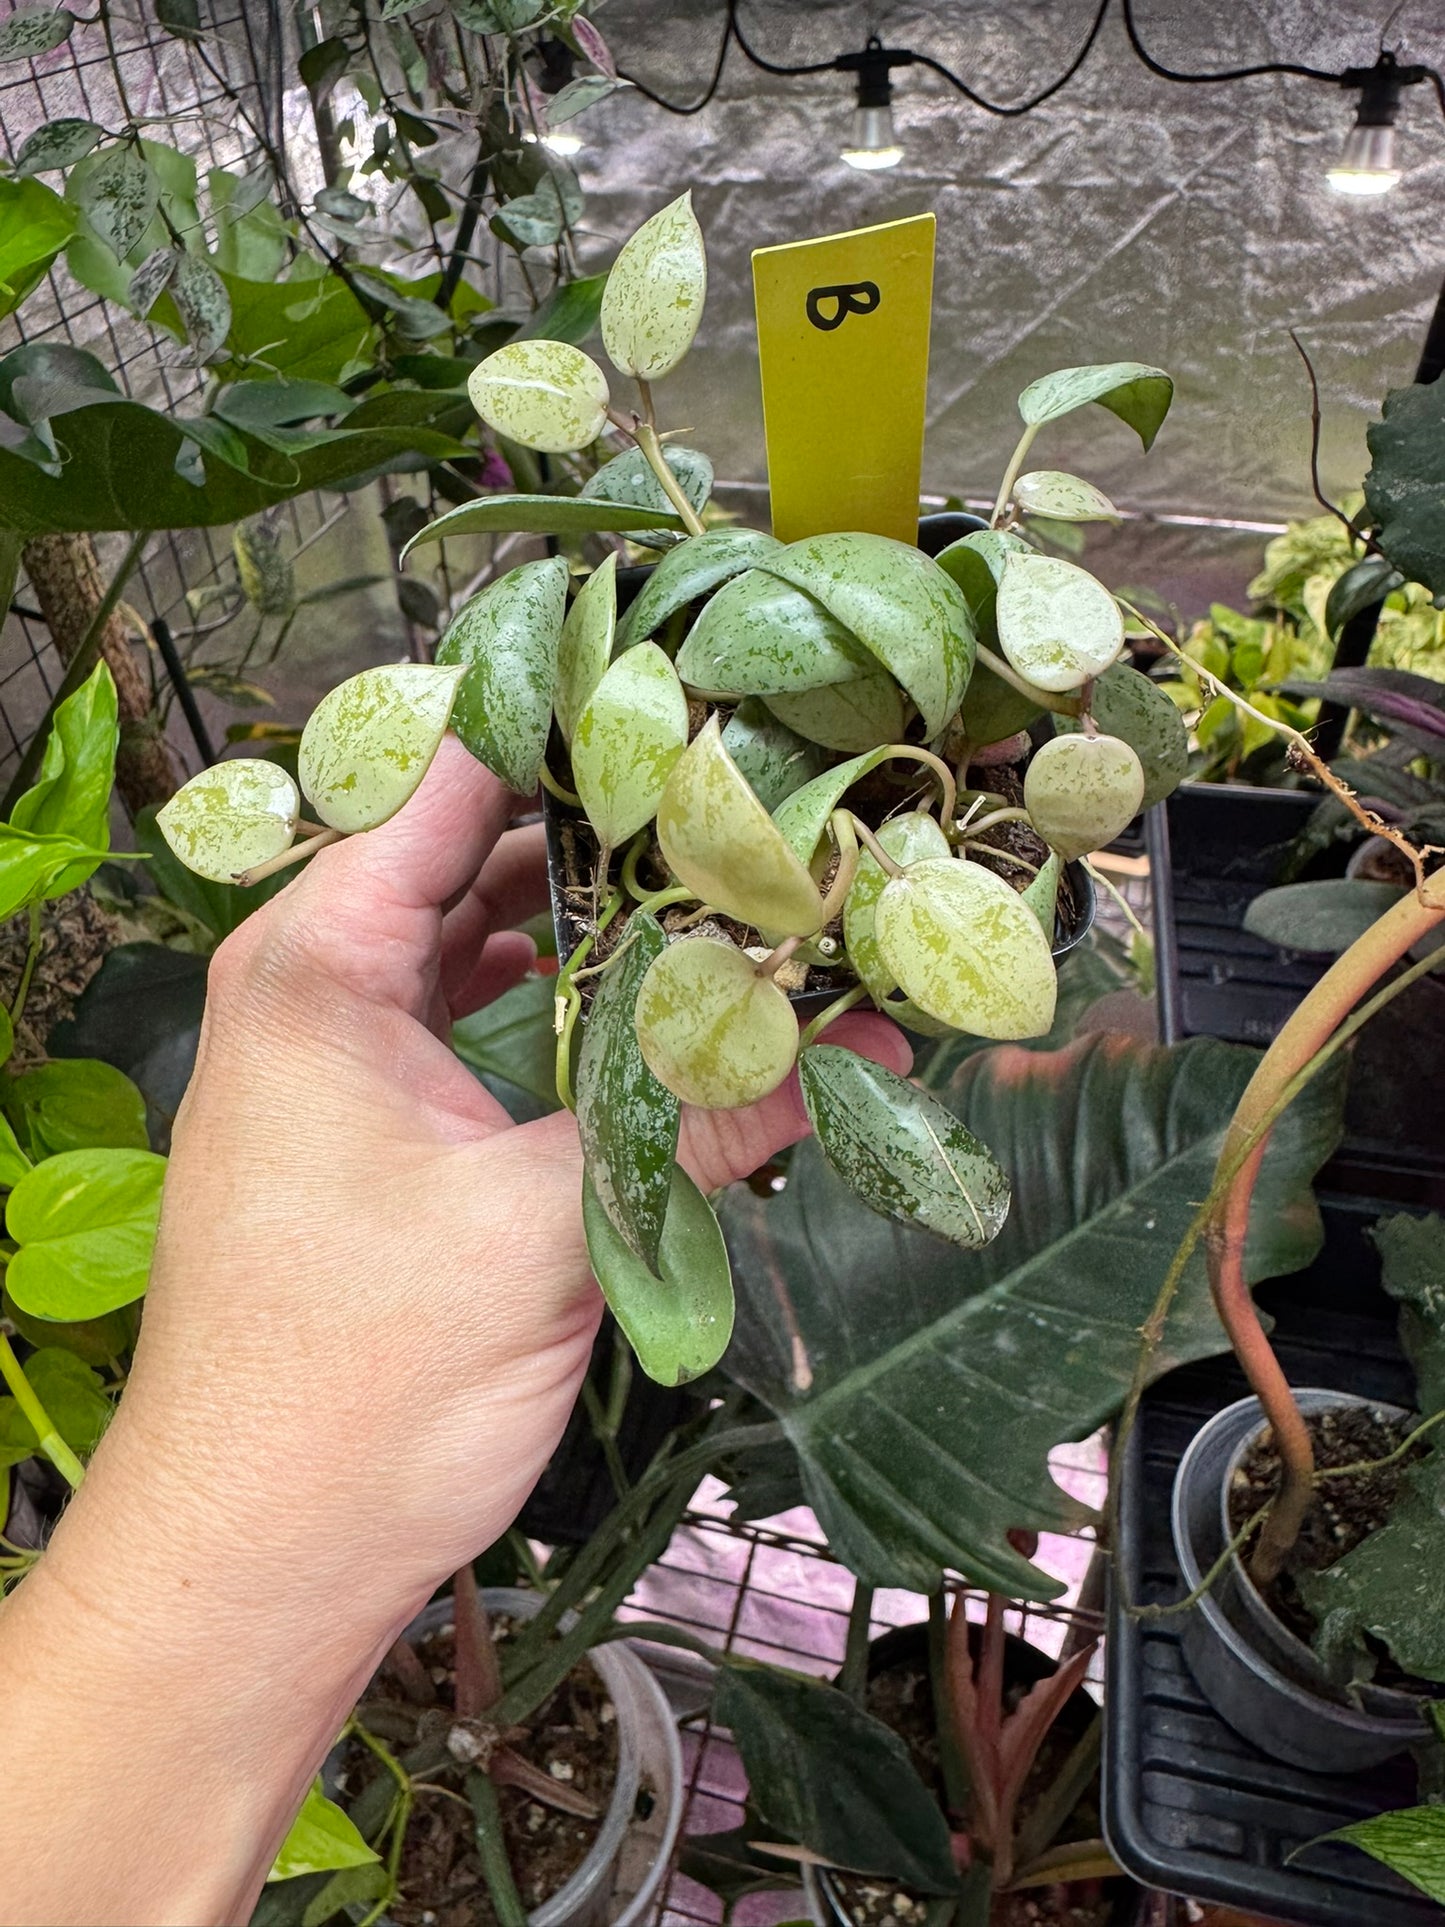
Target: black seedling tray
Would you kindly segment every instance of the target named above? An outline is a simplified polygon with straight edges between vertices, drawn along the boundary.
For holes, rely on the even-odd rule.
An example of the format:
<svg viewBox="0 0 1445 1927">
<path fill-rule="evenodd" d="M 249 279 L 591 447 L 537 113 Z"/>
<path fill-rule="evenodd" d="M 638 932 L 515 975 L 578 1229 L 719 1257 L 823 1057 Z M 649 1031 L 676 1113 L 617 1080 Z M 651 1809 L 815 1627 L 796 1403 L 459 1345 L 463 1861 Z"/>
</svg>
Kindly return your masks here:
<svg viewBox="0 0 1445 1927">
<path fill-rule="evenodd" d="M 1184 1596 L 1169 1531 L 1173 1473 L 1192 1437 L 1208 1418 L 1249 1391 L 1231 1356 L 1185 1367 L 1164 1377 L 1145 1397 L 1122 1469 L 1117 1575 L 1109 1605 L 1104 1773 L 1105 1831 L 1119 1864 L 1143 1883 L 1306 1927 L 1439 1927 L 1445 1911 L 1361 1851 L 1339 1843 L 1306 1846 L 1319 1836 L 1377 1813 L 1418 1803 L 1414 1764 L 1407 1754 L 1367 1772 L 1338 1776 L 1290 1767 L 1259 1752 L 1216 1715 L 1196 1688 L 1181 1653 L 1178 1620 L 1137 1621 L 1123 1613 L 1120 1594 L 1139 1604 L 1164 1603 Z M 1414 1387 L 1395 1335 L 1396 1307 L 1378 1286 L 1378 1258 L 1364 1234 L 1382 1208 L 1372 1200 L 1325 1199 L 1326 1247 L 1310 1269 L 1260 1289 L 1259 1302 L 1276 1320 L 1274 1344 L 1292 1384 L 1335 1388 L 1410 1406 Z"/>
</svg>

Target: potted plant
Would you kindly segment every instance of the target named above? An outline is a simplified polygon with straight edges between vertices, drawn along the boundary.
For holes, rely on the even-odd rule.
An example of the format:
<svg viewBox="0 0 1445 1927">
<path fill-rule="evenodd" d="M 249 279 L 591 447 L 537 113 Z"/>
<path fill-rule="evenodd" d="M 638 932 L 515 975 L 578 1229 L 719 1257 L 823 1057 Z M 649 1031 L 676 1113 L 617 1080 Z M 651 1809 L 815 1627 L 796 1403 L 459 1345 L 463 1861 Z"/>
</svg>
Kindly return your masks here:
<svg viewBox="0 0 1445 1927">
<path fill-rule="evenodd" d="M 510 342 L 468 378 L 473 401 L 495 433 L 550 454 L 591 447 L 611 424 L 632 445 L 600 468 L 578 497 L 510 496 L 463 504 L 412 538 L 412 545 L 475 532 L 640 533 L 670 544 L 636 600 L 619 617 L 611 556 L 567 604 L 569 565 L 558 556 L 513 568 L 457 612 L 432 664 L 367 672 L 323 701 L 300 744 L 300 783 L 320 819 L 297 844 L 300 798 L 268 765 L 226 762 L 189 784 L 159 818 L 179 857 L 215 877 L 259 877 L 400 807 L 450 722 L 476 756 L 522 795 L 541 785 L 577 813 L 556 834 L 571 855 L 559 920 L 557 1093 L 576 1108 L 588 1169 L 583 1205 L 594 1271 L 647 1373 L 670 1384 L 698 1375 L 723 1355 L 734 1316 L 727 1255 L 713 1213 L 674 1161 L 681 1102 L 728 1108 L 766 1095 L 797 1067 L 818 1142 L 869 1205 L 972 1249 L 990 1240 L 1007 1210 L 1007 1182 L 993 1155 L 915 1086 L 822 1040 L 835 1016 L 867 998 L 919 1029 L 1018 1039 L 1047 1032 L 1056 1007 L 1055 926 L 1078 921 L 1070 865 L 1104 842 L 1183 774 L 1183 731 L 1172 703 L 1120 660 L 1125 621 L 1110 592 L 1076 565 L 1038 553 L 1017 530 L 1022 516 L 1106 518 L 1113 507 L 1085 481 L 1024 465 L 1043 425 L 1095 401 L 1152 440 L 1170 400 L 1169 377 L 1134 362 L 1046 375 L 1019 399 L 1024 428 L 989 527 L 949 544 L 937 559 L 877 535 L 840 533 L 785 546 L 761 531 L 703 525 L 712 468 L 697 452 L 662 445 L 651 390 L 685 355 L 701 317 L 707 272 L 702 238 L 686 195 L 647 221 L 618 254 L 602 301 L 602 334 L 615 367 L 638 382 L 639 411 L 614 408 L 603 369 L 569 343 Z M 819 994 L 801 1037 L 788 986 Z"/>
</svg>

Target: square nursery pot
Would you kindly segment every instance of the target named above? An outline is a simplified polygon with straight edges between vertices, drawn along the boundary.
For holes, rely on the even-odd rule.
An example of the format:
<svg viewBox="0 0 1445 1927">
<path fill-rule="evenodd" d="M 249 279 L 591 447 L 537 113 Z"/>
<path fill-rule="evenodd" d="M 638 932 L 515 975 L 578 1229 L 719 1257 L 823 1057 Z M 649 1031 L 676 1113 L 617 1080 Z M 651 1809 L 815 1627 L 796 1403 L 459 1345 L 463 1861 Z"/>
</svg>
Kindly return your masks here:
<svg viewBox="0 0 1445 1927">
<path fill-rule="evenodd" d="M 1154 891 L 1161 1034 L 1166 1043 L 1201 1034 L 1257 1046 L 1267 1046 L 1333 959 L 1280 948 L 1243 929 L 1248 905 L 1263 891 L 1281 884 L 1344 875 L 1351 846 L 1335 845 L 1295 872 L 1291 848 L 1319 801 L 1319 792 L 1256 789 L 1238 785 L 1187 783 L 1149 815 L 1148 844 Z M 1354 1044 L 1343 1146 L 1324 1174 L 1328 1188 L 1409 1204 L 1445 1208 L 1445 982 L 1432 975 L 1376 1015 Z"/>
<path fill-rule="evenodd" d="M 1423 1927 L 1441 1920 L 1440 1908 L 1384 1866 L 1342 1842 L 1309 1845 L 1322 1834 L 1418 1800 L 1408 1709 L 1377 1701 L 1353 1716 L 1288 1668 L 1295 1660 L 1278 1638 L 1271 1649 L 1236 1592 L 1213 1595 L 1209 1610 L 1140 1620 L 1125 1604 L 1163 1605 L 1191 1591 L 1189 1554 L 1210 1564 L 1209 1535 L 1219 1533 L 1220 1483 L 1236 1445 L 1248 1388 L 1231 1355 L 1175 1370 L 1146 1392 L 1121 1470 L 1118 1542 L 1109 1610 L 1104 1768 L 1104 1824 L 1114 1855 L 1136 1878 L 1162 1888 L 1304 1927 Z M 1369 1199 L 1324 1198 L 1326 1243 L 1309 1269 L 1260 1288 L 1259 1303 L 1275 1320 L 1274 1345 L 1291 1384 L 1396 1407 L 1410 1405 L 1413 1381 L 1396 1336 L 1397 1306 L 1378 1285 L 1378 1258 L 1364 1233 L 1380 1212 Z"/>
<path fill-rule="evenodd" d="M 602 1680 L 615 1709 L 618 1733 L 617 1777 L 610 1802 L 588 1854 L 565 1884 L 528 1915 L 529 1927 L 635 1927 L 648 1918 L 671 1861 L 681 1829 L 685 1799 L 680 1743 L 673 1714 L 657 1679 L 630 1644 L 614 1641 L 593 1649 L 586 1655 Z M 483 1588 L 480 1597 L 488 1614 L 530 1619 L 542 1604 L 542 1595 L 514 1588 Z M 406 1637 L 415 1638 L 451 1626 L 454 1608 L 450 1598 L 433 1599 L 406 1628 Z M 342 1751 L 336 1749 L 323 1769 L 327 1792 L 335 1798 Z"/>
<path fill-rule="evenodd" d="M 582 812 L 544 791 L 542 801 L 546 832 L 549 887 L 559 961 L 565 963 L 588 930 L 565 892 L 578 879 L 574 872 L 579 848 L 587 852 L 588 862 L 595 853 L 595 840 Z M 1067 864 L 1052 946 L 1057 959 L 1079 944 L 1093 925 L 1096 906 L 1093 881 L 1080 863 Z M 925 516 L 920 520 L 918 547 L 932 556 L 965 535 L 989 526 L 983 518 L 959 510 Z M 828 974 L 814 968 L 807 988 L 789 994 L 801 1020 L 807 1020 L 822 1010 L 854 982 L 850 976 L 833 980 Z M 619 614 L 631 605 L 651 571 L 645 566 L 617 571 L 617 603 Z"/>
</svg>

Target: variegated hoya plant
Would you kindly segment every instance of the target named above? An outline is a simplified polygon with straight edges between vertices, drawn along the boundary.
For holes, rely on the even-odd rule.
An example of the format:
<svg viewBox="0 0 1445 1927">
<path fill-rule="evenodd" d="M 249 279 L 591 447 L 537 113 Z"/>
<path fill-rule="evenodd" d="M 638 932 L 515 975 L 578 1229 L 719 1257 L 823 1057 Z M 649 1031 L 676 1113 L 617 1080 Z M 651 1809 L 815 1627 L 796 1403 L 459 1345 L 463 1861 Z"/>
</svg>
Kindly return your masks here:
<svg viewBox="0 0 1445 1927">
<path fill-rule="evenodd" d="M 1185 774 L 1185 731 L 1171 699 L 1127 662 L 1121 605 L 1093 575 L 1031 541 L 1028 520 L 1108 521 L 1114 507 L 1087 481 L 1024 464 L 1040 429 L 1088 403 L 1100 403 L 1151 445 L 1172 397 L 1167 374 L 1133 362 L 1063 370 L 1034 381 L 1018 399 L 1024 426 L 990 522 L 933 558 L 875 533 L 828 533 L 790 544 L 707 515 L 711 464 L 659 436 L 651 391 L 687 354 L 704 308 L 707 259 L 687 194 L 634 233 L 611 270 L 600 315 L 607 356 L 636 387 L 636 408 L 617 404 L 604 369 L 574 345 L 541 339 L 512 342 L 477 365 L 468 385 L 479 414 L 501 435 L 542 452 L 582 452 L 613 430 L 628 444 L 573 497 L 511 495 L 464 504 L 423 529 L 412 545 L 480 531 L 623 535 L 660 553 L 639 594 L 620 612 L 615 553 L 576 584 L 563 556 L 522 563 L 458 610 L 433 663 L 367 669 L 325 698 L 304 730 L 298 775 L 318 822 L 303 823 L 297 786 L 269 761 L 229 760 L 189 782 L 159 818 L 176 855 L 204 877 L 253 879 L 393 815 L 415 790 L 448 727 L 515 792 L 549 791 L 583 857 L 559 912 L 558 1092 L 576 1113 L 586 1159 L 584 1218 L 595 1273 L 647 1371 L 675 1383 L 708 1370 L 725 1350 L 734 1312 L 728 1261 L 714 1212 L 676 1161 L 681 1103 L 729 1109 L 760 1099 L 796 1070 L 822 1151 L 869 1206 L 971 1248 L 996 1236 L 1010 1205 L 1006 1173 L 943 1105 L 899 1076 L 825 1041 L 832 1019 L 866 999 L 916 1032 L 1019 1040 L 1047 1032 L 1056 1006 L 1053 937 L 1064 868 L 1108 842 Z M 801 1029 L 789 994 L 807 984 L 824 1007 Z"/>
</svg>

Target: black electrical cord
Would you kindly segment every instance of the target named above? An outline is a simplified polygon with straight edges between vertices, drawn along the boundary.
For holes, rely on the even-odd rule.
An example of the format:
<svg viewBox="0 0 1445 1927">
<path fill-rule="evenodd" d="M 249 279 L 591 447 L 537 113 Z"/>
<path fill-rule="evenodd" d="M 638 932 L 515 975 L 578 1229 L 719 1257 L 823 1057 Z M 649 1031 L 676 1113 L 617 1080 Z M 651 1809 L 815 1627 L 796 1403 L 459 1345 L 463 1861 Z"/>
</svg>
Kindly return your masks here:
<svg viewBox="0 0 1445 1927">
<path fill-rule="evenodd" d="M 738 17 L 737 0 L 730 0 L 729 9 L 732 33 L 745 57 L 760 70 L 776 76 L 801 76 L 836 71 L 836 60 L 793 65 L 783 65 L 769 61 L 752 48 L 743 33 Z"/>
<path fill-rule="evenodd" d="M 625 80 L 645 98 L 670 113 L 682 117 L 690 117 L 704 110 L 716 96 L 724 70 L 729 47 L 734 35 L 735 0 L 726 0 L 722 37 L 710 80 L 703 94 L 692 104 L 681 104 L 670 101 L 649 87 L 634 75 L 623 70 L 618 70 L 619 78 Z"/>
<path fill-rule="evenodd" d="M 996 104 L 981 96 L 941 62 L 926 54 L 914 53 L 913 61 L 937 73 L 950 83 L 974 105 L 999 118 L 1011 118 L 1024 115 L 1034 110 L 1060 91 L 1073 79 L 1092 51 L 1107 15 L 1111 0 L 1102 0 L 1086 38 L 1072 63 L 1055 81 L 1027 100 L 1010 105 Z"/>
<path fill-rule="evenodd" d="M 1297 63 L 1283 62 L 1270 62 L 1206 73 L 1188 73 L 1172 69 L 1155 59 L 1143 45 L 1135 22 L 1133 0 L 1122 0 L 1123 19 L 1126 33 L 1133 51 L 1147 69 L 1160 77 L 1179 83 L 1200 84 L 1231 81 L 1269 74 L 1295 75 L 1338 85 L 1341 79 L 1339 74 Z"/>
</svg>

